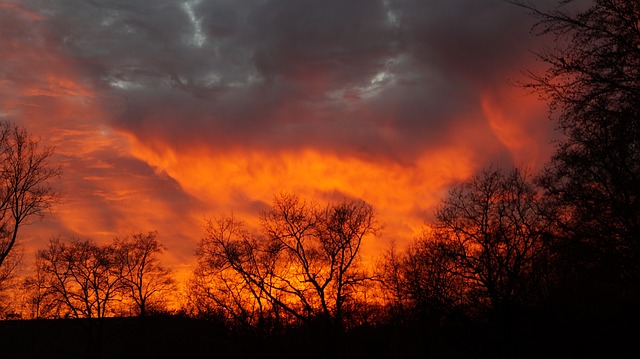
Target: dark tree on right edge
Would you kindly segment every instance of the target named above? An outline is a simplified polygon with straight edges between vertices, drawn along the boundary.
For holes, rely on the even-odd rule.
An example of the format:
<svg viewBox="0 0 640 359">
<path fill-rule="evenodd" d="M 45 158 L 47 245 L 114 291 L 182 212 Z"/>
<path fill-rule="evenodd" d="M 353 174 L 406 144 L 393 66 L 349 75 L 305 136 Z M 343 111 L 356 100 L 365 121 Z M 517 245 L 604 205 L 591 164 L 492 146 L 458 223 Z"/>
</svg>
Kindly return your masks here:
<svg viewBox="0 0 640 359">
<path fill-rule="evenodd" d="M 521 2 L 516 4 L 529 10 L 539 20 L 534 29 L 540 35 L 552 37 L 553 45 L 537 55 L 548 67 L 544 73 L 529 72 L 530 82 L 525 85 L 547 99 L 550 105 L 550 113 L 563 137 L 557 143 L 556 151 L 539 180 L 560 215 L 556 218 L 560 235 L 556 244 L 565 276 L 564 282 L 569 284 L 578 302 L 592 301 L 584 308 L 585 312 L 620 311 L 619 318 L 629 317 L 629 311 L 636 312 L 640 291 L 640 2 L 625 0 L 595 0 L 588 8 L 579 11 L 571 10 L 577 2 L 561 1 L 558 7 L 549 12 Z"/>
</svg>

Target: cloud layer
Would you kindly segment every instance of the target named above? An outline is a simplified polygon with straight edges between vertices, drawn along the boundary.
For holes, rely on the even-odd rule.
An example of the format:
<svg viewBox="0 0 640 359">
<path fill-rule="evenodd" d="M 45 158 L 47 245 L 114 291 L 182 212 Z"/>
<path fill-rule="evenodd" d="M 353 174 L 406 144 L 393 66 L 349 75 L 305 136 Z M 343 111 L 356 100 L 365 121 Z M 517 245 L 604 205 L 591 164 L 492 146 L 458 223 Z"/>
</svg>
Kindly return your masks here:
<svg viewBox="0 0 640 359">
<path fill-rule="evenodd" d="M 363 198 L 373 204 L 388 227 L 384 241 L 397 237 L 404 242 L 416 232 L 449 187 L 490 163 L 538 166 L 548 158 L 551 133 L 543 104 L 507 82 L 518 78 L 522 69 L 536 67 L 530 51 L 539 47 L 529 32 L 533 20 L 521 9 L 502 1 L 339 0 L 185 1 L 164 0 L 128 1 L 69 0 L 65 1 L 25 0 L 0 4 L 0 116 L 24 124 L 55 146 L 68 168 L 61 185 L 67 200 L 44 227 L 62 232 L 89 236 L 152 229 L 164 230 L 177 263 L 188 258 L 200 233 L 201 217 L 229 210 L 251 215 L 267 207 L 274 193 L 287 190 L 328 201 L 342 196 Z"/>
</svg>

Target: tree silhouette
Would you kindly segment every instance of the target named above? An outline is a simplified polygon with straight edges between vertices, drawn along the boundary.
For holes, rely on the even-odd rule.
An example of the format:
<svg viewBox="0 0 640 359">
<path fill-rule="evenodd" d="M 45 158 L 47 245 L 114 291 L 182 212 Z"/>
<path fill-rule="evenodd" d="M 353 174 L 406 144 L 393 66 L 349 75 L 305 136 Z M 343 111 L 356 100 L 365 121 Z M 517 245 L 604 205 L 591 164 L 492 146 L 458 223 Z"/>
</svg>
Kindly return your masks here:
<svg viewBox="0 0 640 359">
<path fill-rule="evenodd" d="M 563 244 L 564 254 L 575 262 L 580 271 L 595 266 L 594 270 L 601 273 L 610 272 L 608 281 L 620 276 L 631 286 L 637 287 L 640 282 L 640 137 L 640 33 L 638 25 L 640 18 L 640 3 L 636 1 L 616 0 L 597 0 L 586 10 L 572 13 L 563 6 L 548 12 L 524 4 L 539 21 L 535 28 L 541 33 L 553 36 L 556 44 L 537 56 L 548 65 L 548 71 L 541 73 L 530 72 L 531 83 L 525 84 L 549 101 L 552 117 L 557 120 L 558 128 L 564 136 L 558 141 L 556 151 L 540 181 L 562 213 L 559 223 L 569 241 Z"/>
<path fill-rule="evenodd" d="M 383 261 L 379 267 L 386 292 L 390 294 L 390 303 L 393 307 L 392 320 L 415 320 L 439 322 L 446 316 L 461 309 L 464 305 L 465 281 L 456 275 L 455 268 L 456 263 L 453 257 L 449 255 L 448 247 L 445 242 L 436 237 L 427 229 L 422 235 L 401 252 L 392 247 L 383 256 Z"/>
<path fill-rule="evenodd" d="M 30 135 L 26 130 L 6 121 L 0 121 L 0 279 L 5 279 L 9 277 L 19 258 L 13 257 L 18 239 L 19 229 L 31 219 L 41 217 L 49 209 L 56 199 L 56 194 L 50 184 L 50 180 L 62 174 L 60 168 L 49 163 L 54 150 L 47 147 L 41 148 L 38 139 Z"/>
<path fill-rule="evenodd" d="M 110 243 L 99 245 L 88 239 L 84 240 L 74 239 L 63 241 L 59 238 L 51 239 L 47 248 L 37 252 L 34 275 L 27 277 L 24 284 L 29 294 L 35 317 L 103 318 L 109 316 L 125 314 L 127 307 L 134 307 L 137 315 L 144 316 L 152 309 L 162 309 L 165 302 L 161 296 L 174 288 L 174 281 L 169 270 L 161 265 L 159 256 L 165 249 L 157 239 L 157 232 L 134 233 L 131 237 L 116 238 Z"/>
<path fill-rule="evenodd" d="M 224 317 L 245 327 L 264 326 L 272 313 L 271 298 L 262 292 L 269 289 L 266 284 L 272 276 L 274 261 L 270 251 L 264 247 L 259 248 L 260 243 L 245 229 L 244 223 L 231 216 L 222 216 L 209 221 L 205 227 L 205 235 L 199 243 L 196 252 L 199 262 L 189 283 L 190 301 L 191 309 L 197 311 L 196 315 L 210 315 L 218 312 Z"/>
<path fill-rule="evenodd" d="M 421 331 L 430 334 L 414 337 L 429 344 L 432 350 L 443 353 L 452 353 L 459 350 L 465 355 L 482 349 L 491 357 L 499 356 L 516 357 L 517 341 L 525 341 L 529 338 L 517 338 L 521 326 L 520 314 L 542 304 L 547 297 L 551 279 L 548 271 L 550 256 L 549 246 L 553 233 L 553 227 L 542 209 L 543 199 L 527 172 L 516 168 L 506 171 L 496 168 L 489 168 L 452 189 L 436 210 L 436 221 L 425 227 L 422 235 L 400 254 L 390 250 L 385 256 L 383 279 L 392 298 L 391 322 L 404 328 Z M 457 337 L 461 347 L 452 350 L 442 343 L 450 339 Z"/>
<path fill-rule="evenodd" d="M 463 280 L 467 299 L 472 304 L 490 309 L 499 316 L 509 313 L 513 307 L 534 301 L 540 290 L 542 273 L 539 267 L 546 262 L 546 244 L 550 226 L 539 206 L 540 198 L 526 173 L 516 168 L 506 173 L 499 169 L 489 169 L 452 190 L 436 212 L 436 221 L 432 238 L 435 253 L 440 252 L 452 261 L 445 266 L 456 277 Z"/>
<path fill-rule="evenodd" d="M 43 272 L 38 276 L 46 276 L 47 289 L 49 296 L 46 300 L 55 304 L 56 310 L 55 317 L 90 318 L 102 318 L 114 313 L 112 303 L 118 299 L 123 290 L 122 277 L 122 267 L 117 265 L 114 246 L 98 246 L 93 241 L 73 239 L 68 242 L 62 242 L 59 238 L 50 239 L 48 249 L 40 250 L 37 255 L 40 263 L 37 269 Z"/>
<path fill-rule="evenodd" d="M 279 248 L 282 258 L 286 259 L 289 270 L 279 276 L 284 285 L 282 289 L 292 295 L 301 306 L 297 313 L 298 319 L 303 316 L 321 318 L 328 323 L 342 326 L 344 304 L 356 287 L 368 278 L 358 266 L 360 258 L 359 253 L 364 236 L 375 235 L 379 229 L 375 220 L 373 207 L 361 201 L 347 201 L 329 205 L 321 210 L 303 202 L 296 196 L 285 196 L 276 197 L 272 211 L 264 212 L 262 218 L 263 228 L 273 247 Z M 302 278 L 294 283 L 290 278 Z"/>
<path fill-rule="evenodd" d="M 49 282 L 49 275 L 46 270 L 47 261 L 37 254 L 33 267 L 33 272 L 23 280 L 23 289 L 26 295 L 26 302 L 27 308 L 30 318 L 35 319 L 60 317 L 61 304 L 53 298 L 57 298 L 55 286 L 51 286 Z"/>
<path fill-rule="evenodd" d="M 235 320 L 253 324 L 269 318 L 286 323 L 313 323 L 319 321 L 324 326 L 340 328 L 343 324 L 346 303 L 353 299 L 354 292 L 368 277 L 360 266 L 359 250 L 365 237 L 375 235 L 378 229 L 373 208 L 362 201 L 346 201 L 321 207 L 301 200 L 297 195 L 284 195 L 275 197 L 272 209 L 261 215 L 262 235 L 254 235 L 245 230 L 243 224 L 232 217 L 222 217 L 210 222 L 205 229 L 206 233 L 199 244 L 197 252 L 199 263 L 191 288 L 200 291 L 200 298 L 208 297 Z"/>
<path fill-rule="evenodd" d="M 553 246 L 553 260 L 557 283 L 550 306 L 570 325 L 562 331 L 584 333 L 580 341 L 608 342 L 602 338 L 613 338 L 621 345 L 625 340 L 634 341 L 639 331 L 625 329 L 640 316 L 637 304 L 640 297 L 640 166 L 640 2 L 621 0 L 595 0 L 581 9 L 572 8 L 568 1 L 549 11 L 519 2 L 539 20 L 534 30 L 553 39 L 553 44 L 537 55 L 548 66 L 545 72 L 529 72 L 530 81 L 526 85 L 550 103 L 550 114 L 562 136 L 556 143 L 556 151 L 538 181 L 546 190 L 547 208 L 552 210 L 558 235 Z M 603 344 L 602 348 L 611 357 L 612 346 Z"/>
<path fill-rule="evenodd" d="M 129 237 L 116 238 L 113 244 L 115 248 L 115 266 L 122 266 L 122 283 L 128 293 L 125 297 L 132 299 L 135 304 L 137 315 L 146 316 L 149 310 L 154 308 L 154 304 L 161 304 L 163 300 L 162 295 L 165 295 L 176 287 L 170 270 L 161 265 L 159 256 L 164 252 L 165 248 L 157 239 L 157 232 L 149 232 L 145 233 L 136 233 Z"/>
</svg>

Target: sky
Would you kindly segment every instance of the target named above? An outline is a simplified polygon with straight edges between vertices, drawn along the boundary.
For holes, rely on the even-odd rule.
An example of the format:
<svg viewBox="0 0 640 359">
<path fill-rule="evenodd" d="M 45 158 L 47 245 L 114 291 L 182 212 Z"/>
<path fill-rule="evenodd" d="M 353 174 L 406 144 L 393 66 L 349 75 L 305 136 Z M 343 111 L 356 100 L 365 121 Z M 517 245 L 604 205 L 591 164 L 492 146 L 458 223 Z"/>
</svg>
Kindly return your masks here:
<svg viewBox="0 0 640 359">
<path fill-rule="evenodd" d="M 364 247 L 365 254 L 377 254 L 393 241 L 400 246 L 408 244 L 433 217 L 433 211 L 449 189 L 490 165 L 508 166 L 514 164 L 539 169 L 552 153 L 553 124 L 547 117 L 546 103 L 517 85 L 525 70 L 543 69 L 532 53 L 542 48 L 541 39 L 530 32 L 534 20 L 525 10 L 501 0 L 188 0 L 0 0 L 0 119 L 15 122 L 56 150 L 54 161 L 63 165 L 63 176 L 54 183 L 61 200 L 43 220 L 25 227 L 22 235 L 27 258 L 54 236 L 88 238 L 101 242 L 136 232 L 158 231 L 158 239 L 167 246 L 166 263 L 184 273 L 192 269 L 195 247 L 207 218 L 229 212 L 255 226 L 258 213 L 269 208 L 275 195 L 286 192 L 323 203 L 347 198 L 364 200 L 373 205 L 385 230 Z"/>
</svg>

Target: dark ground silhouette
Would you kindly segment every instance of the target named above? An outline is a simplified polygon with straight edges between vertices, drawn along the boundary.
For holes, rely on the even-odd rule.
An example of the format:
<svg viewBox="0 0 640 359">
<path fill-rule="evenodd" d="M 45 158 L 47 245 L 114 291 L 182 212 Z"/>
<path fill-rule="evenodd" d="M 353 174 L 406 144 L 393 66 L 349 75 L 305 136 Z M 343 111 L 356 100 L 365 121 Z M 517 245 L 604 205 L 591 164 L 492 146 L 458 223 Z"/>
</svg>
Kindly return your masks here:
<svg viewBox="0 0 640 359">
<path fill-rule="evenodd" d="M 0 322 L 0 334 L 3 358 L 226 358 L 300 358 L 556 358 L 591 357 L 595 356 L 612 357 L 635 352 L 640 333 L 634 319 L 621 313 L 618 318 L 604 317 L 593 311 L 590 316 L 581 316 L 579 305 L 573 313 L 561 313 L 551 310 L 523 313 L 512 323 L 508 334 L 489 323 L 444 323 L 437 326 L 421 320 L 408 323 L 357 327 L 341 335 L 333 335 L 313 327 L 291 328 L 267 335 L 231 329 L 216 321 L 175 316 L 162 315 L 140 318 L 135 317 L 94 319 L 10 320 Z"/>
</svg>

